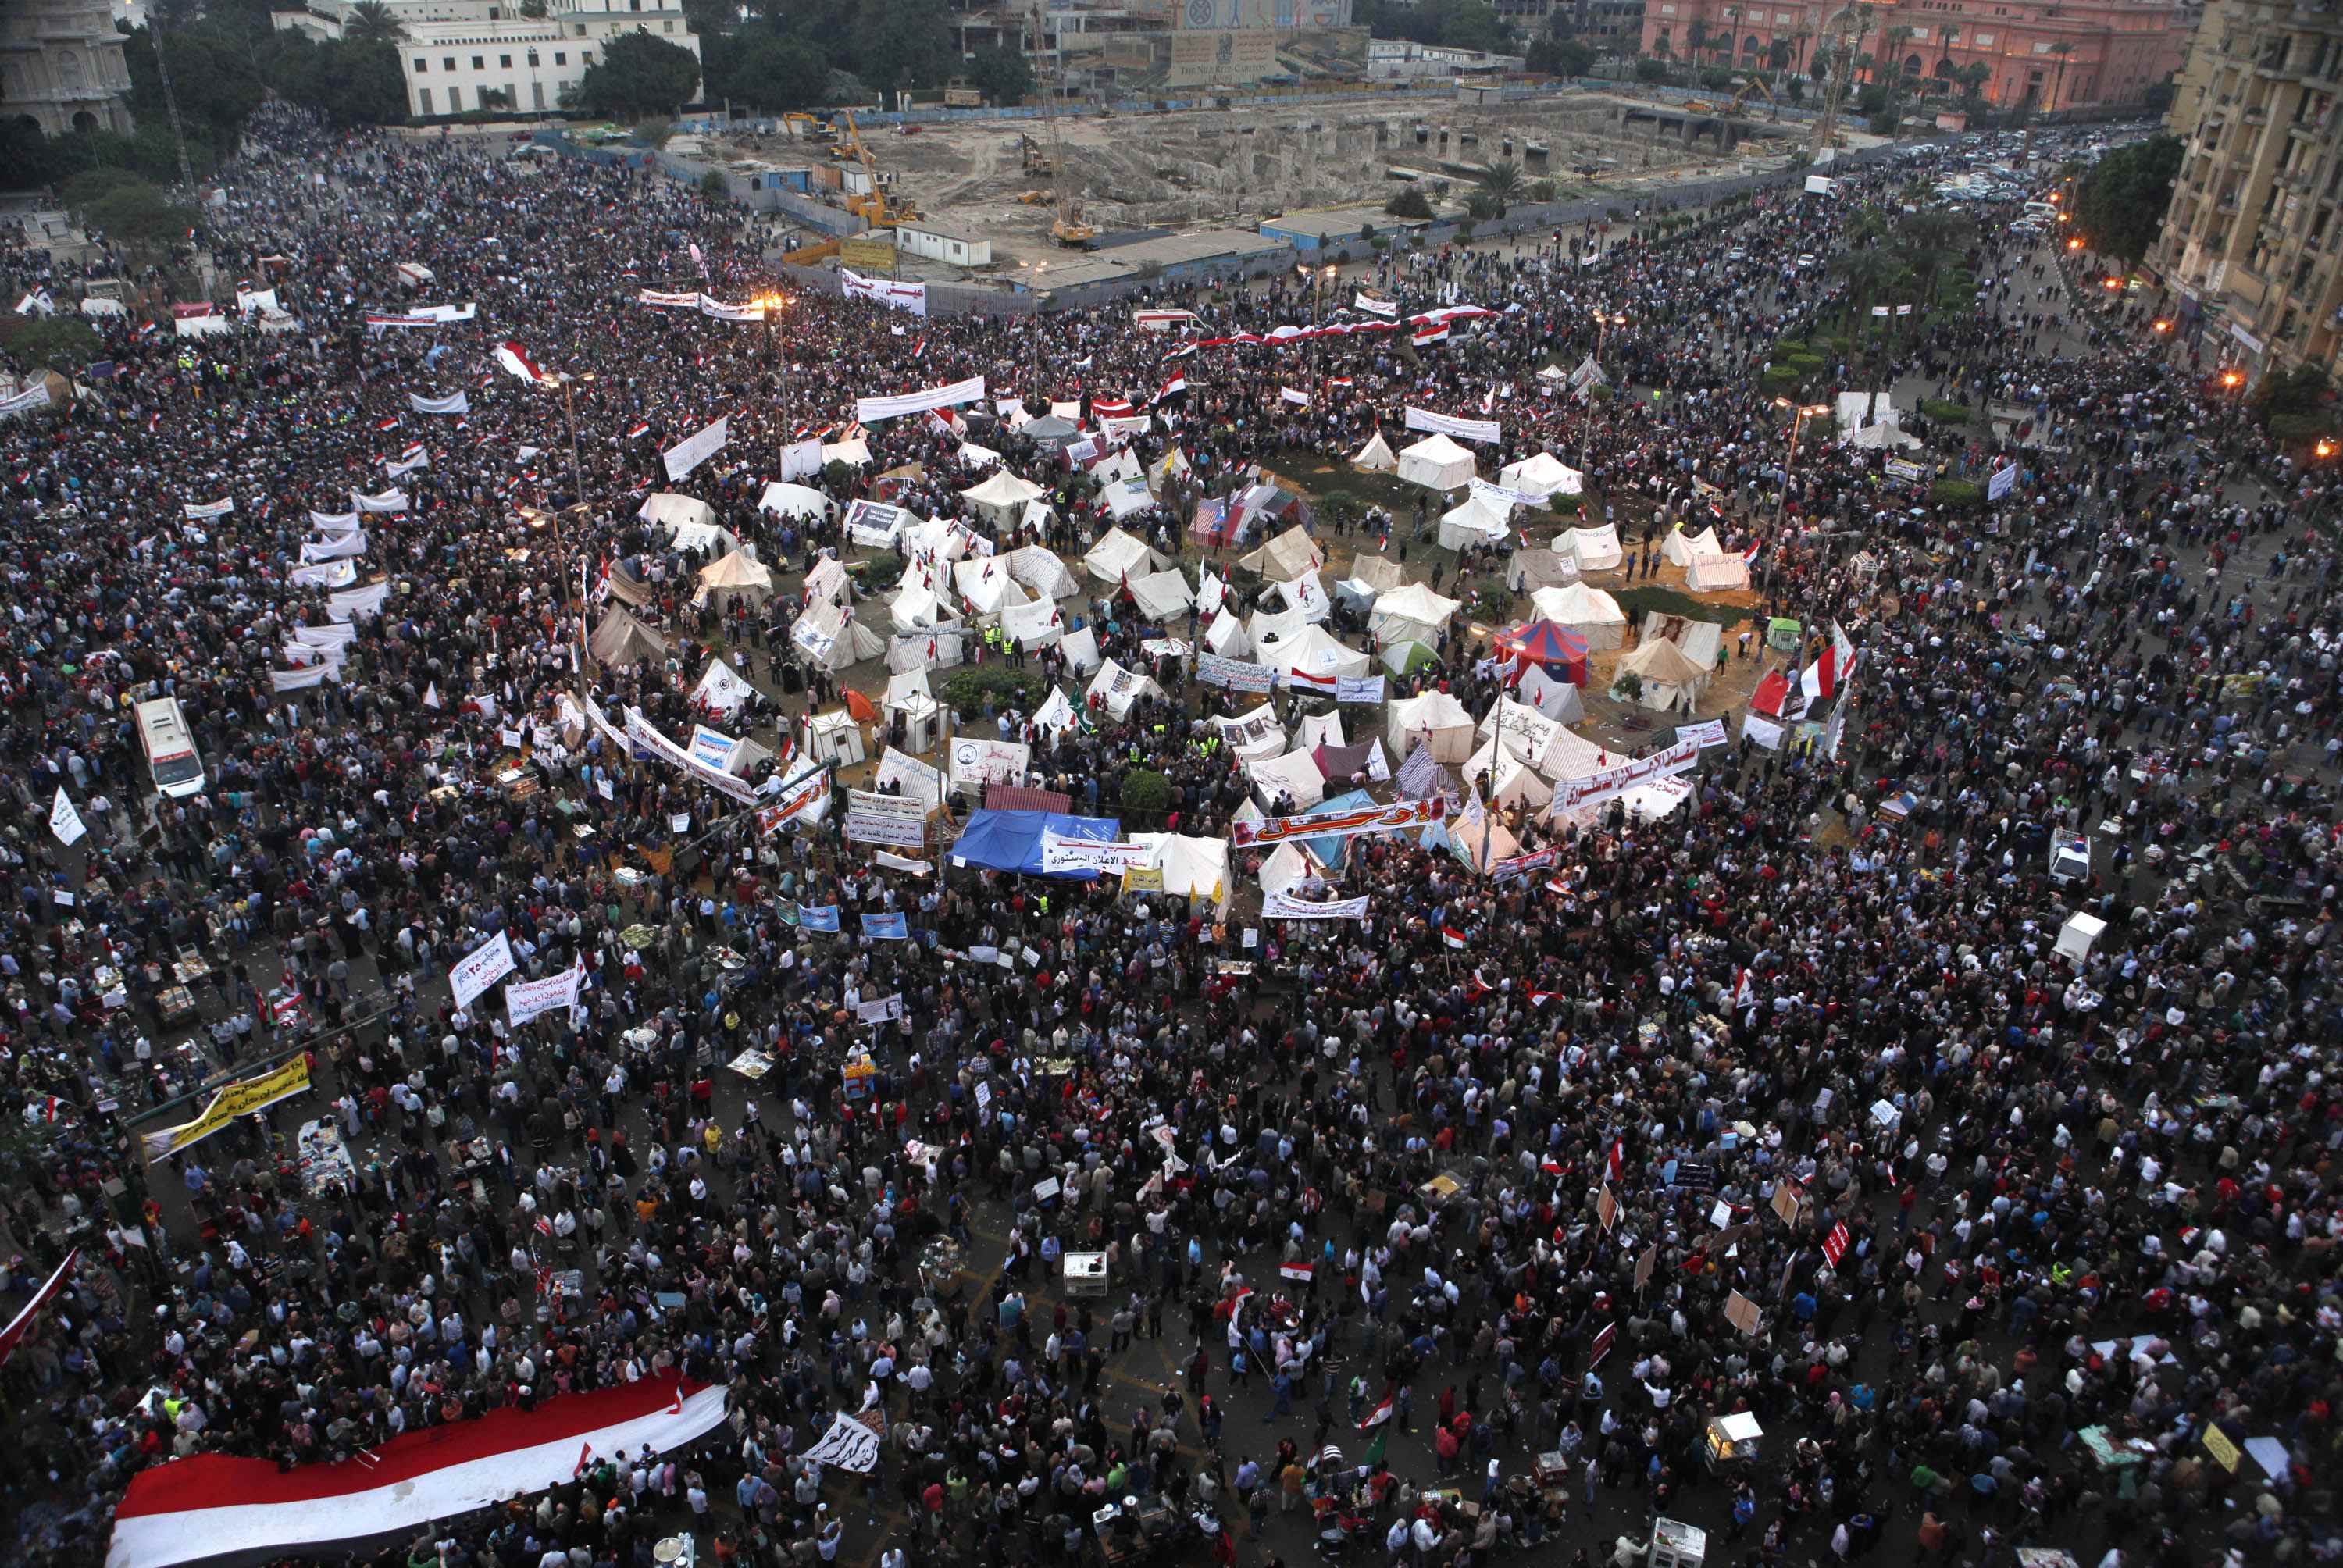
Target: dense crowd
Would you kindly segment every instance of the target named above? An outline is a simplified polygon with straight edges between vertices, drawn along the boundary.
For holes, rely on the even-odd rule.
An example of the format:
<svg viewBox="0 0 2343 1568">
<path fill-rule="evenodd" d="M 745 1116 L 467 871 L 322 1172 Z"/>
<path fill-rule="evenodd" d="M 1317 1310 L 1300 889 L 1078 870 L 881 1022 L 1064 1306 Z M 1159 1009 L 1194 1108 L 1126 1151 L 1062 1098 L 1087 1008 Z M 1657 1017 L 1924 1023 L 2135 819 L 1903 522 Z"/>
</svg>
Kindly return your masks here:
<svg viewBox="0 0 2343 1568">
<path fill-rule="evenodd" d="M 840 577 L 845 502 L 880 495 L 1001 553 L 1034 542 L 1077 558 L 1107 523 L 1090 483 L 999 418 L 871 424 L 867 465 L 810 475 L 822 516 L 759 509 L 785 448 L 849 433 L 853 399 L 985 376 L 992 397 L 1151 405 L 1172 346 L 1128 312 L 914 320 L 797 288 L 767 326 L 644 307 L 643 288 L 750 299 L 779 286 L 743 215 L 649 170 L 320 129 L 265 113 L 199 238 L 226 275 L 273 288 L 297 330 L 191 337 L 102 320 L 115 374 L 85 401 L 5 429 L 5 877 L 12 1303 L 78 1245 L 85 1263 L 6 1364 L 19 1443 L 5 1463 L 21 1561 L 96 1562 L 132 1476 L 197 1452 L 331 1462 L 420 1430 L 669 1374 L 725 1388 L 726 1425 L 681 1453 L 596 1456 L 567 1484 L 365 1548 L 386 1562 L 632 1565 L 686 1527 L 719 1562 L 999 1563 L 1127 1549 L 1256 1563 L 1302 1540 L 1270 1516 L 1304 1504 L 1365 1561 L 1479 1564 L 1537 1552 L 1627 1563 L 1663 1515 L 1709 1526 L 1713 1563 L 1838 1561 L 1887 1549 L 1994 1566 L 2036 1544 L 2095 1563 L 2284 1563 L 2343 1554 L 2319 1473 L 2335 1453 L 2337 998 L 2323 942 L 2335 910 L 2336 638 L 2323 488 L 2117 313 L 2075 304 L 2073 265 L 1989 222 L 1965 241 L 1977 300 L 1831 374 L 1846 389 L 1906 381 L 1976 409 L 1906 455 L 1790 435 L 1758 377 L 1775 340 L 1822 333 L 1845 305 L 1831 256 L 1850 208 L 1897 194 L 1926 161 L 1856 172 L 1835 203 L 1781 187 L 1581 263 L 1576 234 L 1383 256 L 1356 284 L 1406 308 L 1488 307 L 1436 347 L 1363 337 L 1192 355 L 1133 457 L 1188 467 L 1129 528 L 1197 568 L 1186 519 L 1284 452 L 1348 456 L 1413 404 L 1503 424 L 1481 468 L 1548 450 L 1578 467 L 1644 567 L 1679 518 L 1757 550 L 1756 613 L 1844 627 L 1861 653 L 1838 747 L 1713 750 L 1674 811 L 1495 812 L 1539 868 L 1499 879 L 1432 834 L 1355 838 L 1317 875 L 1364 919 L 1266 923 L 1196 900 L 950 867 L 948 842 L 884 865 L 823 818 L 762 831 L 755 809 L 803 769 L 803 717 L 877 685 L 792 651 L 796 618 L 841 605 L 890 630 L 868 568 Z M 1166 774 L 1177 832 L 1224 838 L 1252 794 L 1209 719 L 1251 707 L 1160 645 L 1194 638 L 1093 578 L 1064 614 L 1164 693 L 1053 726 L 1004 698 L 955 722 L 1034 747 L 1028 783 L 1110 816 L 1132 769 Z M 601 716 L 689 735 L 718 656 L 755 689 L 726 721 L 767 743 L 739 794 L 613 741 Z M 316 1089 L 150 1166 L 137 1135 L 192 1116 L 209 1081 L 306 1048 Z M 637 515 L 661 491 L 694 496 L 783 586 L 695 603 L 696 550 Z M 525 981 L 583 969 L 581 1005 L 512 1026 L 493 996 L 457 1008 L 449 965 L 502 936 Z M 184 707 L 210 785 L 152 803 L 132 705 L 165 694 Z M 1221 332 L 1259 331 L 1336 304 L 1282 277 L 1257 290 L 1159 289 Z M 1459 620 L 1391 696 L 1442 689 L 1481 716 L 1506 675 Z M 975 439 L 1048 489 L 1048 514 L 1002 528 L 963 501 Z M 1427 500 L 1413 517 L 1324 518 L 1320 543 L 1431 570 Z M 839 1410 L 886 1412 L 881 1463 L 844 1480 L 801 1457 Z M 1887 477 L 1890 456 L 1981 481 L 1998 448 L 2021 468 L 2006 497 L 1951 509 Z M 156 279 L 107 245 L 87 264 L 11 254 L 7 289 Z M 613 579 L 663 646 L 618 665 L 580 652 Z M 305 1185 L 290 1133 L 325 1118 L 355 1154 L 347 1180 Z M 1596 351 L 1618 397 L 1559 396 L 1536 372 Z M 659 455 L 723 414 L 729 445 L 673 486 Z M 1106 1254 L 1109 1292 L 1071 1299 L 1053 1271 L 1069 1251 Z M 1710 1422 L 1746 1412 L 1768 1434 L 1756 1460 L 1717 1457 Z M 2069 833 L 2098 843 L 2085 882 L 2050 882 L 2046 849 Z M 367 331 L 364 314 L 469 304 L 470 320 Z M 499 374 L 499 342 L 574 379 L 564 394 Z M 193 954 L 199 1023 L 166 1025 L 163 993 Z M 2074 912 L 2107 921 L 2081 960 L 2054 950 Z M 355 509 L 367 542 L 342 583 L 332 547 Z M 89 827 L 70 847 L 50 827 L 60 788 Z M 1241 907 L 1266 857 L 1235 852 Z M 1117 1370 L 1151 1341 L 1164 1375 Z M 910 940 L 855 934 L 895 912 Z"/>
</svg>

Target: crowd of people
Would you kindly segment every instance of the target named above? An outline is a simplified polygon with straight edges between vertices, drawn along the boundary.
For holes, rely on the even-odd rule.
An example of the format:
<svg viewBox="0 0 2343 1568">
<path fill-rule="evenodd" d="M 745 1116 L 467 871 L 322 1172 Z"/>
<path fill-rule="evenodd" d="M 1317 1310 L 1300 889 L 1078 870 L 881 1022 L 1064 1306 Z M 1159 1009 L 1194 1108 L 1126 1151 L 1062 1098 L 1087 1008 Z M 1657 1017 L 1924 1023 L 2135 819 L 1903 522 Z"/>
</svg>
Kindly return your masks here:
<svg viewBox="0 0 2343 1568">
<path fill-rule="evenodd" d="M 463 142 L 338 133 L 266 109 L 197 241 L 298 325 L 200 337 L 100 317 L 113 374 L 71 407 L 6 426 L 5 834 L 10 1312 L 79 1251 L 0 1373 L 22 1442 L 4 1462 L 20 1562 L 97 1562 L 134 1479 L 196 1455 L 344 1463 L 416 1432 L 664 1378 L 723 1388 L 723 1424 L 679 1452 L 586 1455 L 568 1482 L 353 1548 L 367 1562 L 632 1567 L 680 1533 L 719 1562 L 1293 1561 L 1314 1549 L 1397 1564 L 1638 1561 L 1660 1517 L 1702 1525 L 1712 1563 L 1835 1562 L 1886 1550 L 1998 1568 L 2041 1546 L 2102 1567 L 2332 1561 L 2343 1548 L 2318 1473 L 2336 1451 L 2338 995 L 2324 945 L 2336 901 L 2332 477 L 2280 453 L 2192 362 L 2077 293 L 2079 263 L 1987 222 L 1962 239 L 1977 298 L 1829 371 L 1970 404 L 1975 426 L 1925 425 L 1929 477 L 2020 472 L 1994 501 L 1945 506 L 1888 477 L 1885 450 L 1792 436 L 1759 379 L 1771 346 L 1844 319 L 1844 229 L 1951 150 L 1850 173 L 1834 199 L 1780 186 L 1582 257 L 1583 233 L 1384 254 L 1357 282 L 1407 310 L 1485 306 L 1438 346 L 1364 335 L 1176 359 L 1128 311 L 914 320 L 800 287 L 765 325 L 645 306 L 643 289 L 752 299 L 779 286 L 745 215 L 663 174 Z M 1503 423 L 1480 465 L 1560 454 L 1644 565 L 1680 518 L 1757 552 L 1753 615 L 1843 628 L 1858 653 L 1835 745 L 1712 749 L 1674 810 L 1501 814 L 1526 859 L 1501 878 L 1433 833 L 1354 837 L 1301 890 L 1367 901 L 1358 920 L 1260 920 L 1261 849 L 1237 849 L 1226 902 L 951 867 L 950 809 L 928 849 L 877 858 L 817 809 L 771 825 L 807 766 L 804 719 L 886 678 L 805 658 L 795 623 L 843 607 L 885 628 L 885 596 L 842 531 L 845 502 L 880 496 L 1001 554 L 1032 542 L 1077 558 L 1109 521 L 1091 483 L 1000 420 L 872 422 L 867 465 L 803 477 L 836 504 L 817 517 L 759 508 L 785 448 L 849 431 L 854 400 L 985 376 L 990 399 L 1134 403 L 1141 464 L 1186 463 L 1128 528 L 1194 571 L 1186 518 L 1293 450 L 1346 457 L 1413 404 Z M 1110 817 L 1139 769 L 1171 781 L 1163 827 L 1222 839 L 1259 804 L 1212 719 L 1257 704 L 1196 678 L 1192 636 L 1093 579 L 1064 618 L 1161 688 L 1128 709 L 982 699 L 957 725 L 1033 747 L 1026 785 Z M 729 784 L 627 741 L 625 715 L 689 736 L 719 657 L 751 689 L 726 719 L 769 755 Z M 696 550 L 638 515 L 662 491 L 693 496 L 779 580 L 769 599 L 695 601 Z M 310 1091 L 150 1161 L 145 1145 L 227 1080 L 307 1055 Z M 1459 618 L 1389 696 L 1444 690 L 1479 717 L 1510 674 Z M 1258 289 L 1159 288 L 1224 337 L 1335 309 L 1282 276 Z M 450 967 L 502 940 L 522 983 L 582 974 L 577 1003 L 517 1024 L 493 991 L 458 1006 Z M 1320 546 L 1432 568 L 1428 504 L 1322 521 Z M 156 798 L 133 710 L 165 695 L 183 708 L 207 788 Z M 1046 516 L 1002 528 L 969 506 L 970 428 L 1049 493 Z M 166 274 L 100 236 L 88 259 L 0 256 L 9 295 Z M 661 646 L 613 665 L 585 648 L 614 579 Z M 860 1473 L 806 1457 L 838 1413 L 877 1412 L 881 1458 Z M 1536 372 L 1594 354 L 1617 397 L 1557 396 Z M 727 445 L 675 484 L 660 454 L 723 415 Z M 300 1141 L 321 1123 L 351 1152 L 347 1172 L 306 1179 Z M 2095 845 L 2084 879 L 2052 882 L 2046 850 L 2074 834 Z M 1075 1295 L 1058 1271 L 1070 1252 L 1104 1256 L 1106 1290 Z M 2060 940 L 2070 913 L 2107 922 L 2081 957 Z M 1725 1416 L 1755 1418 L 1755 1452 L 1715 1442 Z M 504 376 L 505 343 L 566 387 Z"/>
</svg>

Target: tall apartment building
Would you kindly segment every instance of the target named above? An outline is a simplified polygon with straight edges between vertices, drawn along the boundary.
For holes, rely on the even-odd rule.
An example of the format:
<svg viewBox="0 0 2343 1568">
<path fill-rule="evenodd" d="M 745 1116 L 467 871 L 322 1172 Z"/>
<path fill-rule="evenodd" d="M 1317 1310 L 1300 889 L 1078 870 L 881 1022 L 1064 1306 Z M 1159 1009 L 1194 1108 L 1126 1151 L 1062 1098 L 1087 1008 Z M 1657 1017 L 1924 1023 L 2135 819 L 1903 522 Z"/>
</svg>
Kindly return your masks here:
<svg viewBox="0 0 2343 1568">
<path fill-rule="evenodd" d="M 2307 361 L 2334 372 L 2343 332 L 2343 156 L 2338 156 L 2338 98 L 2343 92 L 2343 11 L 2268 0 L 2217 0 L 2201 23 L 2167 122 L 2186 148 L 2162 231 L 2145 259 L 2144 271 L 2170 292 L 2179 329 L 2251 373 Z"/>
</svg>

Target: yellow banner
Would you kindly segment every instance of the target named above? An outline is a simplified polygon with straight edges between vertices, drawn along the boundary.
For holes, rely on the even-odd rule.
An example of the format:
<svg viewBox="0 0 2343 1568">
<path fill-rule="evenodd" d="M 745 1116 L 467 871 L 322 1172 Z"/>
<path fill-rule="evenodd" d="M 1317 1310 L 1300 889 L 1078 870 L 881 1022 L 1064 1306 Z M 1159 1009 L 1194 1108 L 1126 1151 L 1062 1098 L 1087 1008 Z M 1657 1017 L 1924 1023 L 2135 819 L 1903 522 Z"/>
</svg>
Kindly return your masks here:
<svg viewBox="0 0 2343 1568">
<path fill-rule="evenodd" d="M 1163 890 L 1163 874 L 1161 868 L 1128 868 L 1124 870 L 1122 890 L 1125 894 L 1144 893 L 1161 894 Z"/>
<path fill-rule="evenodd" d="M 261 1077 L 232 1083 L 218 1091 L 198 1117 L 178 1126 L 142 1134 L 143 1150 L 150 1162 L 177 1153 L 228 1126 L 237 1117 L 252 1113 L 310 1088 L 307 1058 L 304 1052 Z"/>
<path fill-rule="evenodd" d="M 2209 1425 L 2202 1432 L 2201 1445 L 2232 1475 L 2237 1471 L 2242 1452 L 2220 1428 Z"/>
</svg>

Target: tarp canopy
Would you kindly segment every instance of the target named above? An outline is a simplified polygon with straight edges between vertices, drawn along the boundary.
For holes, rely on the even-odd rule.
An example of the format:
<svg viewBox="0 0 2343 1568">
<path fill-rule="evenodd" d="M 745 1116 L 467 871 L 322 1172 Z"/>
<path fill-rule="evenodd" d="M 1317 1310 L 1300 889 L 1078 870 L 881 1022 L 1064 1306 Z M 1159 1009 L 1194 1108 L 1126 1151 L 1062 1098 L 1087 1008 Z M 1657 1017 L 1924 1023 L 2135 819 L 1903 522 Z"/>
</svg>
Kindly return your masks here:
<svg viewBox="0 0 2343 1568">
<path fill-rule="evenodd" d="M 1453 764 L 1466 761 L 1473 750 L 1474 723 L 1470 714 L 1455 698 L 1445 692 L 1434 691 L 1389 702 L 1385 738 L 1393 754 L 1405 759 L 1420 740 L 1429 746 L 1434 761 Z"/>
<path fill-rule="evenodd" d="M 1100 538 L 1083 558 L 1083 568 L 1094 578 L 1105 583 L 1119 584 L 1127 578 L 1170 568 L 1172 562 L 1117 526 Z"/>
<path fill-rule="evenodd" d="M 659 492 L 647 497 L 638 510 L 637 517 L 656 526 L 678 527 L 694 523 L 712 529 L 717 524 L 717 515 L 709 504 L 693 497 L 671 492 Z M 731 547 L 737 548 L 739 540 L 731 538 Z"/>
<path fill-rule="evenodd" d="M 1129 584 L 1131 598 L 1141 615 L 1151 620 L 1163 621 L 1189 608 L 1194 601 L 1183 574 L 1175 568 L 1131 578 Z"/>
<path fill-rule="evenodd" d="M 1095 699 L 1098 705 L 1119 719 L 1126 717 L 1135 702 L 1143 696 L 1151 696 L 1161 701 L 1166 695 L 1151 676 L 1126 668 L 1111 658 L 1105 658 L 1085 689 L 1085 701 Z"/>
<path fill-rule="evenodd" d="M 1311 809 L 1324 799 L 1325 780 L 1309 752 L 1294 751 L 1280 756 L 1249 760 L 1247 767 L 1256 795 L 1266 810 L 1276 816 Z"/>
<path fill-rule="evenodd" d="M 1297 526 L 1287 529 L 1237 560 L 1236 566 L 1272 580 L 1283 581 L 1318 571 L 1324 563 L 1324 555 L 1305 528 Z"/>
<path fill-rule="evenodd" d="M 998 616 L 1010 607 L 1031 602 L 1031 596 L 1017 582 L 1005 561 L 997 556 L 964 558 L 953 568 L 953 591 L 960 597 L 962 611 L 978 616 Z"/>
<path fill-rule="evenodd" d="M 1498 483 L 1504 487 L 1548 498 L 1554 494 L 1576 495 L 1582 493 L 1584 476 L 1548 453 L 1541 452 L 1502 467 Z"/>
<path fill-rule="evenodd" d="M 1398 457 L 1397 476 L 1400 480 L 1443 491 L 1464 487 L 1475 475 L 1473 454 L 1444 435 L 1435 434 L 1406 448 Z"/>
<path fill-rule="evenodd" d="M 873 457 L 863 437 L 857 434 L 841 442 L 823 444 L 820 447 L 820 457 L 824 468 L 832 463 L 842 463 L 850 467 L 863 467 L 873 463 Z"/>
<path fill-rule="evenodd" d="M 1388 769 L 1380 740 L 1372 736 L 1349 746 L 1322 743 L 1312 748 L 1310 754 L 1321 775 L 1330 783 L 1357 783 L 1388 777 Z"/>
<path fill-rule="evenodd" d="M 720 658 L 711 659 L 701 679 L 691 693 L 690 701 L 696 705 L 703 705 L 719 715 L 728 717 L 739 711 L 753 692 L 753 687 Z"/>
<path fill-rule="evenodd" d="M 1518 669 L 1538 668 L 1555 678 L 1581 687 L 1587 682 L 1588 641 L 1582 634 L 1552 620 L 1541 618 L 1514 624 L 1500 630 L 1492 638 L 1493 654 Z"/>
<path fill-rule="evenodd" d="M 829 515 L 831 504 L 828 497 L 819 490 L 802 485 L 775 481 L 768 483 L 759 501 L 759 509 L 776 516 L 821 520 Z"/>
<path fill-rule="evenodd" d="M 1681 567 L 1687 566 L 1696 556 L 1719 554 L 1723 552 L 1715 528 L 1713 525 L 1694 535 L 1680 528 L 1670 532 L 1662 548 L 1663 559 L 1668 564 Z"/>
<path fill-rule="evenodd" d="M 608 667 L 615 668 L 665 658 L 668 648 L 663 638 L 624 608 L 615 606 L 607 610 L 589 638 L 588 651 L 595 659 Z"/>
<path fill-rule="evenodd" d="M 1002 468 L 978 485 L 960 493 L 961 498 L 999 526 L 1013 526 L 1021 516 L 1026 503 L 1041 496 L 1042 488 Z"/>
<path fill-rule="evenodd" d="M 1722 592 L 1747 588 L 1750 580 L 1747 564 L 1741 555 L 1731 553 L 1694 556 L 1685 568 L 1687 589 L 1695 592 Z"/>
<path fill-rule="evenodd" d="M 1620 538 L 1614 526 L 1606 524 L 1597 528 L 1569 529 L 1556 540 L 1555 548 L 1568 548 L 1583 573 L 1618 568 L 1624 558 Z"/>
<path fill-rule="evenodd" d="M 1055 552 L 1041 545 L 1030 545 L 1011 552 L 1006 558 L 1009 572 L 1017 581 L 1042 598 L 1054 599 L 1075 596 L 1081 592 L 1080 584 Z"/>
<path fill-rule="evenodd" d="M 1330 618 L 1333 608 L 1318 576 L 1312 573 L 1272 584 L 1271 594 L 1288 610 L 1301 614 L 1304 619 L 1313 623 Z"/>
<path fill-rule="evenodd" d="M 1539 590 L 1532 595 L 1533 608 L 1538 617 L 1555 622 L 1584 637 L 1591 649 L 1617 648 L 1624 639 L 1625 615 L 1614 597 L 1602 590 L 1580 583 Z"/>
<path fill-rule="evenodd" d="M 1486 548 L 1503 542 L 1510 529 L 1510 505 L 1493 503 L 1478 494 L 1468 494 L 1464 500 L 1441 516 L 1438 538 L 1440 548 L 1453 550 L 1473 548 Z"/>
<path fill-rule="evenodd" d="M 1379 596 L 1370 619 L 1370 629 L 1380 646 L 1401 640 L 1412 640 L 1437 647 L 1440 633 L 1463 601 L 1443 597 L 1422 584 L 1412 584 Z"/>
<path fill-rule="evenodd" d="M 649 603 L 651 597 L 650 588 L 619 566 L 613 564 L 605 580 L 610 596 L 627 605 L 640 608 Z"/>
<path fill-rule="evenodd" d="M 1353 467 L 1364 472 L 1392 472 L 1398 467 L 1397 460 L 1381 431 L 1377 429 L 1371 439 L 1351 460 Z"/>
<path fill-rule="evenodd" d="M 1150 848 L 1150 867 L 1162 871 L 1163 892 L 1173 897 L 1203 897 L 1224 900 L 1229 889 L 1230 843 L 1222 838 L 1203 839 L 1168 833 L 1132 833 L 1129 840 Z"/>
<path fill-rule="evenodd" d="M 1509 558 L 1505 585 L 1512 593 L 1533 592 L 1538 588 L 1573 584 L 1580 579 L 1581 572 L 1575 558 L 1567 553 L 1542 548 L 1516 548 Z"/>
<path fill-rule="evenodd" d="M 1093 880 L 1098 873 L 1089 870 L 1042 872 L 1042 839 L 1045 832 L 1062 838 L 1113 842 L 1121 837 L 1120 819 L 1083 817 L 1030 810 L 978 809 L 972 812 L 950 851 L 955 863 L 979 869 L 1071 880 Z"/>
</svg>

